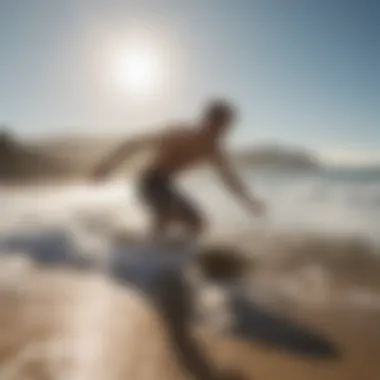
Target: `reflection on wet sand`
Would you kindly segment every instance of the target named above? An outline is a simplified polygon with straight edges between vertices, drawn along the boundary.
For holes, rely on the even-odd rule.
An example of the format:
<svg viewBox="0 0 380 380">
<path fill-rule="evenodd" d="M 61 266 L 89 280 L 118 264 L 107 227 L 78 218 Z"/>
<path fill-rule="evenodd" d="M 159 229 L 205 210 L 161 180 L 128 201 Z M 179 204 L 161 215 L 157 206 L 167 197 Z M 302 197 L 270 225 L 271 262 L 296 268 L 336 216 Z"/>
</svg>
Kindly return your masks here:
<svg viewBox="0 0 380 380">
<path fill-rule="evenodd" d="M 246 279 L 245 298 L 255 300 L 257 310 L 274 313 L 331 339 L 339 349 L 340 357 L 331 360 L 299 354 L 289 349 L 264 342 L 251 325 L 246 330 L 229 328 L 215 332 L 210 326 L 215 315 L 229 312 L 224 304 L 216 305 L 202 325 L 192 324 L 188 300 L 198 296 L 172 270 L 160 279 L 160 288 L 155 290 L 156 299 L 149 297 L 132 283 L 94 271 L 71 268 L 49 268 L 18 255 L 2 257 L 0 291 L 1 314 L 0 319 L 1 338 L 0 347 L 0 377 L 12 379 L 51 379 L 55 378 L 90 379 L 143 379 L 147 378 L 164 379 L 200 378 L 217 379 L 329 379 L 333 380 L 362 379 L 374 380 L 380 378 L 380 367 L 377 356 L 380 348 L 380 309 L 375 302 L 364 302 L 361 297 L 347 297 L 350 292 L 327 290 L 329 297 L 316 297 L 316 287 L 333 286 L 307 272 L 287 274 L 285 263 L 273 253 L 271 260 L 267 257 L 256 262 L 254 274 Z M 302 296 L 297 297 L 284 286 L 291 281 Z M 230 286 L 218 278 L 215 284 L 222 290 Z M 255 333 L 249 338 L 249 328 Z M 202 284 L 206 293 L 207 281 Z M 303 268 L 308 266 L 304 260 Z M 372 296 L 376 295 L 375 287 Z"/>
</svg>

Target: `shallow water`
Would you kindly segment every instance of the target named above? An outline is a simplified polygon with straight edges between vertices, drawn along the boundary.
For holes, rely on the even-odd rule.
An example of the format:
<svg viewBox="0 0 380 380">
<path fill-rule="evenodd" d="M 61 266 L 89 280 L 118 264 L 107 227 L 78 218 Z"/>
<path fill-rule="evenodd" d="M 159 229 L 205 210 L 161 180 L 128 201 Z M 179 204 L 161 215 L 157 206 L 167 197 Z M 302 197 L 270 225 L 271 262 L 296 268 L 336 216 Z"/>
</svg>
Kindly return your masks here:
<svg viewBox="0 0 380 380">
<path fill-rule="evenodd" d="M 379 249 L 371 243 L 377 240 L 378 210 L 366 204 L 376 201 L 377 182 L 356 181 L 347 182 L 321 174 L 315 175 L 277 172 L 249 173 L 243 176 L 251 187 L 268 200 L 271 213 L 268 219 L 251 219 L 228 196 L 211 176 L 194 177 L 182 182 L 182 186 L 203 206 L 215 230 L 231 244 L 237 246 L 243 245 L 257 258 L 256 269 L 245 287 L 252 301 L 289 316 L 328 335 L 344 347 L 345 361 L 334 366 L 327 364 L 317 366 L 306 359 L 261 347 L 257 341 L 257 326 L 251 326 L 252 341 L 247 345 L 247 329 L 239 339 L 215 334 L 202 341 L 210 350 L 210 357 L 220 367 L 232 367 L 245 374 L 246 378 L 323 379 L 377 379 L 380 371 L 376 354 L 380 335 L 378 320 L 380 305 L 378 273 L 380 273 Z M 172 378 L 183 379 L 183 369 L 167 343 L 167 332 L 143 294 L 128 286 L 119 288 L 107 277 L 108 267 L 102 267 L 100 274 L 77 273 L 73 274 L 42 271 L 23 279 L 17 277 L 19 264 L 7 266 L 2 262 L 1 284 L 2 308 L 11 316 L 0 327 L 15 334 L 24 328 L 32 330 L 30 341 L 43 337 L 65 344 L 64 351 L 72 363 L 68 366 L 57 363 L 58 356 L 53 356 L 55 375 L 78 379 L 119 379 L 131 377 L 142 380 L 153 373 L 157 379 L 170 378 L 168 372 L 176 373 Z M 127 231 L 145 231 L 147 217 L 136 196 L 132 182 L 117 180 L 100 186 L 81 184 L 53 187 L 2 189 L 0 193 L 0 251 L 12 258 L 27 256 L 45 263 L 75 262 L 80 264 L 93 261 L 104 265 L 104 258 L 118 258 L 115 235 L 119 234 L 128 241 Z M 149 283 L 162 261 L 157 257 L 142 268 L 119 266 L 127 260 L 115 261 L 116 268 L 134 284 Z M 208 316 L 210 327 L 216 327 L 216 316 L 228 312 L 224 308 L 225 298 L 221 295 L 215 307 L 209 307 Z M 30 322 L 23 309 L 31 304 L 36 316 Z M 8 361 L 1 359 L 0 370 L 7 370 Z M 353 194 L 366 201 L 362 203 L 349 198 Z M 5 284 L 13 278 L 17 280 L 4 291 Z M 126 253 L 123 245 L 120 252 L 125 259 Z M 204 288 L 204 297 L 213 288 Z M 343 239 L 335 239 L 337 235 L 343 235 Z M 29 331 L 24 340 L 29 342 Z"/>
</svg>

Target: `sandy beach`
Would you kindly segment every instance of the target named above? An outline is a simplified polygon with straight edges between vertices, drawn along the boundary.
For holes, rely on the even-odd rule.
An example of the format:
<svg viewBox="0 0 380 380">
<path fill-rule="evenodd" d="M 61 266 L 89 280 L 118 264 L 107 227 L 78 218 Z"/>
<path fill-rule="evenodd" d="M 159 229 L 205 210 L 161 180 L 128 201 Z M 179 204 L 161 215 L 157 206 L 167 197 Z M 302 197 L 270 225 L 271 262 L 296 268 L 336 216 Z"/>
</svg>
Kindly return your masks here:
<svg viewBox="0 0 380 380">
<path fill-rule="evenodd" d="M 1 316 L 0 377 L 6 379 L 148 379 L 183 379 L 187 378 L 248 379 L 378 379 L 380 375 L 378 356 L 380 345 L 380 293 L 374 278 L 369 277 L 377 262 L 367 246 L 354 253 L 352 243 L 325 240 L 314 237 L 303 240 L 280 236 L 261 239 L 252 236 L 237 239 L 241 245 L 256 245 L 250 254 L 245 251 L 248 260 L 239 276 L 245 278 L 243 287 L 252 301 L 264 309 L 285 317 L 329 338 L 339 350 L 339 358 L 330 359 L 314 358 L 296 354 L 246 337 L 223 333 L 224 327 L 215 327 L 217 317 L 228 313 L 225 300 L 220 294 L 238 279 L 226 276 L 223 281 L 213 282 L 208 278 L 196 287 L 189 286 L 206 316 L 201 323 L 186 322 L 187 337 L 176 337 L 175 329 L 152 300 L 133 286 L 96 270 L 81 270 L 56 266 L 50 268 L 21 255 L 3 256 L 0 287 Z M 173 311 L 181 303 L 174 287 L 165 284 L 162 292 L 172 293 Z M 334 260 L 331 254 L 322 256 L 321 246 L 330 248 L 339 258 L 339 270 L 334 270 Z M 294 243 L 304 254 L 296 254 Z M 281 254 L 273 250 L 275 246 L 281 247 Z M 221 241 L 218 250 L 222 244 L 228 252 L 226 243 Z M 292 254 L 286 253 L 285 245 Z M 193 357 L 184 359 L 182 355 Z"/>
</svg>

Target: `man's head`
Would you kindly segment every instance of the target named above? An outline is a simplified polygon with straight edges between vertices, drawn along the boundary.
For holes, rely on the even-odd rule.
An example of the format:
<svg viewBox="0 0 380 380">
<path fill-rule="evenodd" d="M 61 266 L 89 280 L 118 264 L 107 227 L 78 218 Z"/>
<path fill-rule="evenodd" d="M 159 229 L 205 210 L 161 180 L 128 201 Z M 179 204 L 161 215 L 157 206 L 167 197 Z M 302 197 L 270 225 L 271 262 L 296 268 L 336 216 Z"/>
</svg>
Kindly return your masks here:
<svg viewBox="0 0 380 380">
<path fill-rule="evenodd" d="M 213 100 L 207 104 L 203 112 L 202 117 L 202 125 L 209 131 L 218 135 L 223 134 L 230 126 L 236 118 L 236 112 L 233 106 L 229 102 L 222 100 Z"/>
</svg>

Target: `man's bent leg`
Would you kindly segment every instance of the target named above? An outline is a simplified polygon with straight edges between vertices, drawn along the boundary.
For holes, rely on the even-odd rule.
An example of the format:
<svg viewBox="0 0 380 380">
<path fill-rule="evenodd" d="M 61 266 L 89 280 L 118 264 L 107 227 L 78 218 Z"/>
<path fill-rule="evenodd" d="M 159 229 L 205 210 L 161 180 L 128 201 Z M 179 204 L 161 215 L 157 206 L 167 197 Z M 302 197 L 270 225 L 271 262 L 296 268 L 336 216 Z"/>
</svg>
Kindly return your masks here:
<svg viewBox="0 0 380 380">
<path fill-rule="evenodd" d="M 155 214 L 153 217 L 151 226 L 150 237 L 153 241 L 158 241 L 163 240 L 167 237 L 168 233 L 168 229 L 170 225 L 171 220 L 170 215 L 160 213 Z"/>
<path fill-rule="evenodd" d="M 167 178 L 158 171 L 150 170 L 145 173 L 142 177 L 141 186 L 141 194 L 144 202 L 150 211 L 151 215 L 151 225 L 149 233 L 149 238 L 155 241 L 165 240 L 168 234 L 168 230 L 171 220 L 172 197 L 171 192 L 170 185 Z"/>
<path fill-rule="evenodd" d="M 186 229 L 188 236 L 197 239 L 204 232 L 205 226 L 205 222 L 197 208 L 194 205 L 194 204 L 184 197 L 176 194 L 175 219 Z"/>
</svg>

